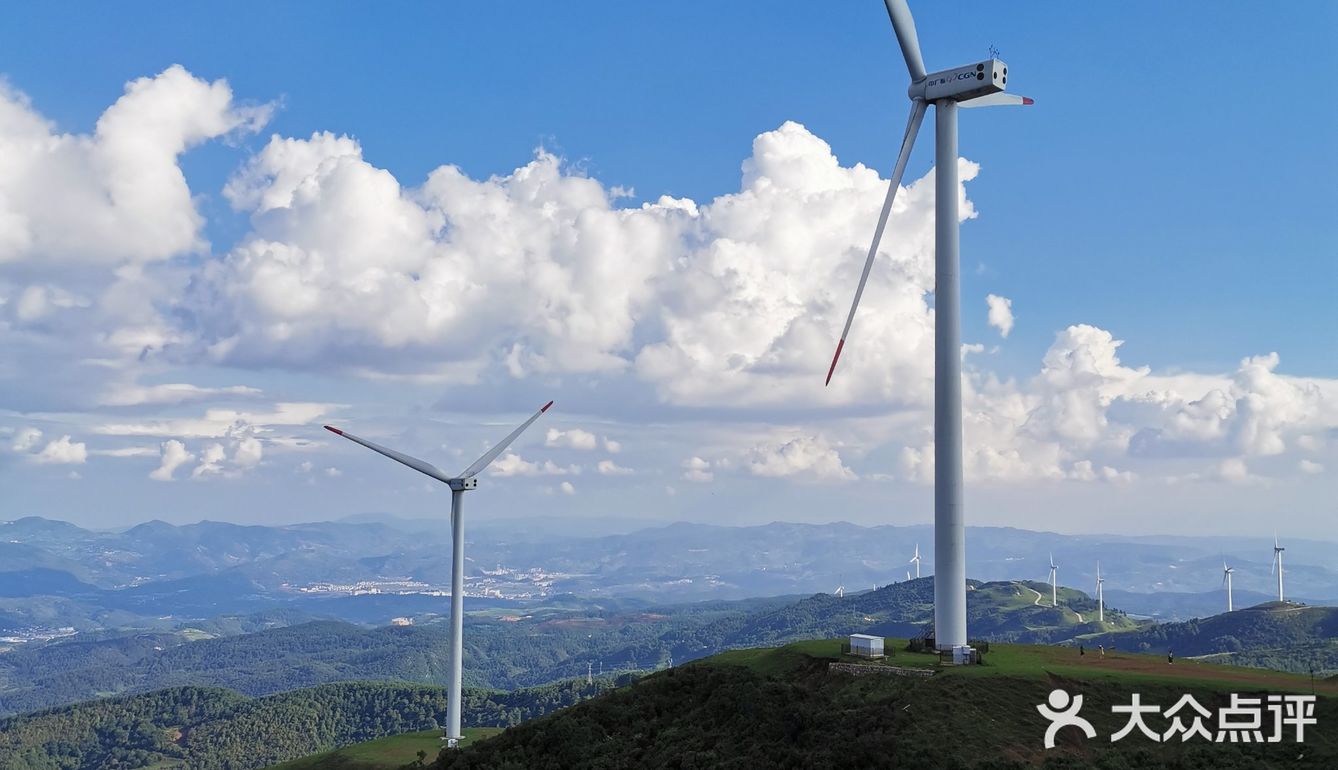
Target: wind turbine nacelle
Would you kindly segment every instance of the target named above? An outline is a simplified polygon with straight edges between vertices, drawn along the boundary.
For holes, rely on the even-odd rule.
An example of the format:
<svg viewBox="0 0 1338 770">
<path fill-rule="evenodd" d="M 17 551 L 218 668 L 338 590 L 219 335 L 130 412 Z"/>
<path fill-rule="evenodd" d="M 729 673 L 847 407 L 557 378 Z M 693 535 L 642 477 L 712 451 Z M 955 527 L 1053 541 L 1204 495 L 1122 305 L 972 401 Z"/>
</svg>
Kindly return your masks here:
<svg viewBox="0 0 1338 770">
<path fill-rule="evenodd" d="M 928 74 L 924 80 L 911 85 L 907 92 L 911 99 L 922 99 L 931 103 L 943 99 L 961 101 L 1005 91 L 1007 79 L 1007 65 L 998 59 L 990 59 L 982 62 Z"/>
</svg>

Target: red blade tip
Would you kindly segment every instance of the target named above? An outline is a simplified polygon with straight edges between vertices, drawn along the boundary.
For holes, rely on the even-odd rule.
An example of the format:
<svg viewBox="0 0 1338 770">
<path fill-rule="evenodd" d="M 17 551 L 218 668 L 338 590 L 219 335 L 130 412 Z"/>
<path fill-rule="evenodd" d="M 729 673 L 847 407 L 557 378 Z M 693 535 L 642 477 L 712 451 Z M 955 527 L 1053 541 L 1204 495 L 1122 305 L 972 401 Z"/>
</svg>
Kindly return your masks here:
<svg viewBox="0 0 1338 770">
<path fill-rule="evenodd" d="M 341 436 L 344 435 L 342 430 L 335 427 L 329 425 L 325 425 L 324 428 L 329 431 Z"/>
<path fill-rule="evenodd" d="M 1030 105 L 1034 104 L 1034 99 L 1027 97 L 1023 97 L 1023 105 Z"/>
<path fill-rule="evenodd" d="M 553 405 L 554 401 L 551 400 L 541 408 L 540 412 L 543 413 L 545 412 Z"/>
<path fill-rule="evenodd" d="M 825 386 L 829 385 L 844 344 L 844 339 L 839 340 L 839 341 L 826 378 Z"/>
</svg>

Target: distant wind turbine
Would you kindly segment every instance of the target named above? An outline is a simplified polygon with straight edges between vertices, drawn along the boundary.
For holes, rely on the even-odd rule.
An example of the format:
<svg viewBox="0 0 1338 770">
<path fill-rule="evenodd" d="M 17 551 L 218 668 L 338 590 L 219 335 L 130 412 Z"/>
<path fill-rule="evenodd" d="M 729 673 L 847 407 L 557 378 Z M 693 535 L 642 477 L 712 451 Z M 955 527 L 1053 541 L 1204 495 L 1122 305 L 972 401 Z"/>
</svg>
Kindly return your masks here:
<svg viewBox="0 0 1338 770">
<path fill-rule="evenodd" d="M 1284 586 L 1283 553 L 1286 549 L 1279 545 L 1277 536 L 1275 532 L 1275 542 L 1273 548 L 1273 563 L 1270 572 L 1276 571 L 1278 582 L 1278 602 L 1284 601 Z"/>
<path fill-rule="evenodd" d="M 929 104 L 936 110 L 935 197 L 935 361 L 934 432 L 935 454 L 935 544 L 934 621 L 936 646 L 943 651 L 967 644 L 965 535 L 962 464 L 962 443 L 958 135 L 958 108 L 1033 104 L 1029 98 L 1006 93 L 1008 66 L 993 56 L 987 60 L 930 73 L 926 71 L 913 18 L 906 0 L 884 0 L 911 81 L 907 94 L 911 102 L 910 115 L 854 298 L 827 374 L 829 384 L 849 334 L 914 143 Z"/>
<path fill-rule="evenodd" d="M 328 425 L 324 426 L 327 430 L 364 446 L 448 485 L 452 493 L 451 518 L 453 543 L 451 596 L 450 657 L 451 667 L 448 692 L 447 740 L 448 746 L 455 747 L 462 736 L 461 729 L 462 646 L 464 545 L 462 507 L 463 493 L 478 487 L 477 475 L 487 467 L 534 422 L 553 405 L 553 401 L 549 401 L 516 429 L 457 476 L 450 476 L 429 463 L 374 443 Z"/>
<path fill-rule="evenodd" d="M 909 562 L 915 564 L 915 577 L 917 578 L 921 577 L 920 572 L 921 557 L 918 551 L 918 544 L 916 544 L 913 557 Z"/>
<path fill-rule="evenodd" d="M 834 594 L 837 598 L 844 598 L 845 588 L 843 583 L 835 589 Z"/>
<path fill-rule="evenodd" d="M 1232 576 L 1234 569 L 1227 566 L 1225 560 L 1223 563 L 1223 585 L 1225 585 L 1227 594 L 1227 612 L 1233 611 L 1232 586 Z"/>
<path fill-rule="evenodd" d="M 1054 562 L 1052 553 L 1050 556 L 1050 572 L 1049 581 L 1052 587 L 1052 607 L 1057 607 L 1057 584 L 1056 580 L 1057 566 Z"/>
<path fill-rule="evenodd" d="M 1105 580 L 1101 575 L 1099 560 L 1097 564 L 1096 590 L 1098 605 L 1098 621 L 1104 623 L 1104 610 L 1103 587 Z"/>
</svg>

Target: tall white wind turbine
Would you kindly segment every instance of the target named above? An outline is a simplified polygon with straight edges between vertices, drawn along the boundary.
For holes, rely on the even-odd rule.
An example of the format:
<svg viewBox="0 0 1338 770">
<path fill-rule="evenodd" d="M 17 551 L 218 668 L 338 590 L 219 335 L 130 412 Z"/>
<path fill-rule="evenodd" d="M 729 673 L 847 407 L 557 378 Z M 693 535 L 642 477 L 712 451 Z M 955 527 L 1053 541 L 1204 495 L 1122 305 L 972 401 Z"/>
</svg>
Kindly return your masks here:
<svg viewBox="0 0 1338 770">
<path fill-rule="evenodd" d="M 1226 588 L 1228 605 L 1227 610 L 1229 612 L 1233 611 L 1232 586 L 1232 576 L 1234 572 L 1234 568 L 1229 568 L 1224 560 L 1223 567 L 1223 584 Z"/>
<path fill-rule="evenodd" d="M 553 405 L 553 401 L 549 401 L 510 434 L 458 475 L 451 476 L 426 462 L 379 445 L 328 425 L 324 426 L 327 430 L 364 446 L 448 485 L 452 491 L 451 520 L 453 545 L 452 558 L 450 649 L 451 668 L 449 681 L 447 738 L 449 746 L 455 746 L 462 736 L 461 723 L 463 587 L 464 545 L 462 506 L 463 493 L 478 487 L 477 475 L 485 469 L 534 422 Z"/>
<path fill-rule="evenodd" d="M 935 405 L 935 572 L 934 622 L 936 645 L 942 650 L 967 644 L 966 609 L 965 538 L 962 484 L 962 424 L 961 409 L 957 107 L 967 107 L 1032 104 L 1032 99 L 1005 93 L 1008 66 L 996 58 L 927 74 L 907 0 L 884 0 L 912 82 L 907 90 L 911 103 L 909 119 L 852 305 L 827 374 L 829 384 L 848 335 L 926 109 L 932 102 L 936 111 L 936 168 Z"/>
<path fill-rule="evenodd" d="M 1049 581 L 1052 587 L 1052 607 L 1057 607 L 1057 582 L 1056 578 L 1057 572 L 1057 566 L 1053 559 L 1052 553 L 1050 556 L 1050 568 Z"/>
<path fill-rule="evenodd" d="M 1270 573 L 1276 570 L 1278 582 L 1278 601 L 1284 601 L 1284 586 L 1283 553 L 1286 549 L 1279 545 L 1276 533 L 1275 534 L 1275 542 L 1273 548 L 1273 561 Z"/>
<path fill-rule="evenodd" d="M 1103 586 L 1105 579 L 1101 576 L 1099 560 L 1097 564 L 1096 581 L 1096 590 L 1098 605 L 1098 621 L 1104 623 L 1104 607 Z"/>
<path fill-rule="evenodd" d="M 914 554 L 912 558 L 908 563 L 913 563 L 915 566 L 915 577 L 920 578 L 920 568 L 921 558 L 918 549 L 918 544 L 916 544 Z"/>
</svg>

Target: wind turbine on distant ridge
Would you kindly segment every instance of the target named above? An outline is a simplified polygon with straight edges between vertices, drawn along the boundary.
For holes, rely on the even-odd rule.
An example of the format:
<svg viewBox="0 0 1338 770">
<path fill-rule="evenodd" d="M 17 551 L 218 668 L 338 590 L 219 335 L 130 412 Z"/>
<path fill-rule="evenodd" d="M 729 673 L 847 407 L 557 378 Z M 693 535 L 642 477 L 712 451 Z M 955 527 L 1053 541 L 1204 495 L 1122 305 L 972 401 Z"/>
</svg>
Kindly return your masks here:
<svg viewBox="0 0 1338 770">
<path fill-rule="evenodd" d="M 1098 621 L 1104 623 L 1104 609 L 1103 586 L 1105 579 L 1101 576 L 1099 560 L 1097 564 L 1096 581 L 1096 590 L 1098 605 Z"/>
<path fill-rule="evenodd" d="M 1057 607 L 1057 584 L 1056 580 L 1057 566 L 1054 562 L 1052 553 L 1050 556 L 1050 570 L 1049 581 L 1052 587 L 1052 607 Z"/>
<path fill-rule="evenodd" d="M 936 111 L 935 204 L 935 475 L 935 556 L 934 623 L 936 646 L 942 651 L 967 644 L 965 537 L 962 471 L 961 352 L 959 264 L 958 157 L 957 107 L 1033 104 L 1031 99 L 1005 93 L 1008 66 L 996 58 L 927 74 L 915 25 L 906 0 L 884 0 L 911 79 L 907 94 L 912 102 L 909 119 L 859 282 L 825 381 L 829 384 L 848 336 L 916 137 L 928 107 L 932 102 Z"/>
<path fill-rule="evenodd" d="M 1232 586 L 1232 575 L 1235 569 L 1228 567 L 1224 559 L 1223 566 L 1223 585 L 1225 585 L 1227 594 L 1228 612 L 1233 611 Z"/>
<path fill-rule="evenodd" d="M 915 566 L 915 577 L 920 578 L 920 568 L 921 558 L 918 549 L 918 544 L 916 544 L 913 557 L 908 563 L 913 563 Z"/>
<path fill-rule="evenodd" d="M 1284 597 L 1283 560 L 1282 556 L 1285 549 L 1279 545 L 1277 536 L 1275 531 L 1275 542 L 1273 548 L 1273 563 L 1270 572 L 1276 571 L 1278 582 L 1278 602 L 1284 601 Z"/>
<path fill-rule="evenodd" d="M 489 466 L 515 439 L 553 405 L 551 400 L 526 421 L 457 476 L 451 476 L 427 462 L 379 445 L 328 425 L 324 426 L 327 430 L 364 446 L 448 485 L 452 493 L 451 518 L 453 547 L 451 592 L 450 659 L 451 666 L 448 690 L 447 746 L 455 747 L 462 736 L 461 729 L 462 645 L 464 540 L 463 533 L 462 504 L 463 493 L 478 487 L 477 475 Z"/>
</svg>

